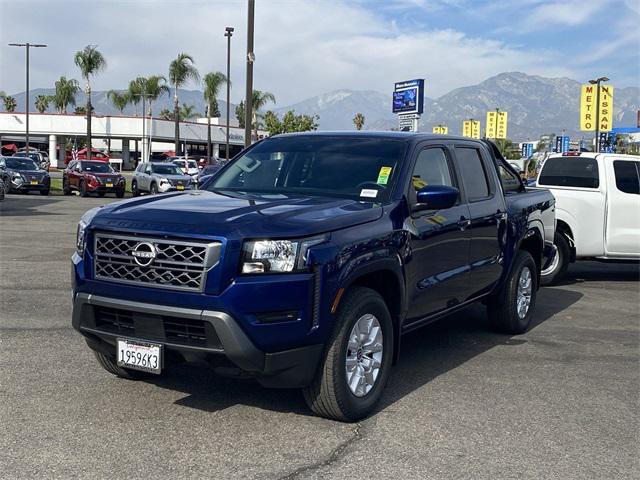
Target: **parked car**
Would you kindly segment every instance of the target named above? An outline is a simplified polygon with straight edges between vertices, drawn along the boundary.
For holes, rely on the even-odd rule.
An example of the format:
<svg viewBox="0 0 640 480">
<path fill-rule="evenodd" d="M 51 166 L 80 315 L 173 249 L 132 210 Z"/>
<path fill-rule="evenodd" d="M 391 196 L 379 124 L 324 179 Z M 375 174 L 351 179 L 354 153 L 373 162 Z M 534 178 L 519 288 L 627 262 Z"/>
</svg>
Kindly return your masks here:
<svg viewBox="0 0 640 480">
<path fill-rule="evenodd" d="M 91 160 L 106 162 L 108 163 L 110 160 L 110 156 L 98 149 L 92 147 L 91 154 Z M 88 152 L 87 148 L 83 148 L 78 151 L 77 158 L 79 160 L 84 160 L 88 159 Z"/>
<path fill-rule="evenodd" d="M 23 151 L 19 151 L 14 154 L 13 157 L 18 157 L 29 158 L 35 162 L 42 170 L 48 171 L 50 164 L 49 159 L 42 154 L 42 152 L 38 151 L 31 150 L 30 152 Z"/>
<path fill-rule="evenodd" d="M 102 197 L 109 193 L 114 193 L 117 198 L 123 198 L 125 193 L 126 183 L 125 177 L 118 173 L 108 164 L 102 161 L 75 160 L 69 163 L 63 172 L 62 186 L 64 195 L 70 195 L 74 190 L 80 192 L 81 196 L 86 197 L 90 194 L 95 193 Z"/>
<path fill-rule="evenodd" d="M 613 154 L 602 154 L 575 152 L 568 152 L 563 154 L 553 155 L 546 160 L 537 178 L 537 187 L 549 189 L 556 199 L 556 208 L 557 227 L 555 237 L 558 255 L 555 261 L 543 273 L 542 281 L 546 285 L 558 280 L 565 274 L 570 263 L 578 260 L 591 259 L 604 261 L 640 262 L 640 159 L 636 156 Z"/>
<path fill-rule="evenodd" d="M 214 164 L 208 165 L 201 169 L 198 175 L 198 182 L 200 186 L 205 182 L 212 178 L 224 165 L 222 162 L 219 162 Z"/>
<path fill-rule="evenodd" d="M 131 185 L 133 196 L 137 196 L 144 192 L 154 194 L 172 191 L 178 191 L 189 190 L 193 188 L 193 181 L 192 177 L 183 173 L 178 166 L 170 162 L 144 162 L 139 164 L 134 173 Z"/>
<path fill-rule="evenodd" d="M 30 191 L 39 191 L 41 195 L 48 195 L 50 191 L 50 177 L 47 171 L 42 169 L 36 162 L 29 157 L 21 156 L 12 156 L 8 157 L 0 157 L 0 177 L 6 185 L 4 191 L 26 193 Z"/>
<path fill-rule="evenodd" d="M 171 161 L 180 168 L 183 173 L 189 175 L 197 181 L 198 175 L 200 170 L 196 161 L 191 159 L 175 159 Z"/>
<path fill-rule="evenodd" d="M 227 373 L 255 376 L 266 387 L 303 388 L 306 402 L 317 415 L 349 422 L 369 414 L 380 398 L 402 345 L 400 336 L 477 301 L 486 303 L 494 325 L 509 334 L 521 334 L 529 327 L 534 310 L 541 266 L 551 260 L 554 228 L 554 197 L 546 190 L 527 191 L 492 143 L 468 138 L 394 132 L 314 133 L 273 136 L 249 147 L 223 168 L 205 189 L 188 195 L 163 196 L 145 201 L 130 200 L 93 209 L 80 220 L 74 257 L 73 325 L 85 338 L 106 371 L 127 379 L 160 373 L 173 361 L 202 362 Z"/>
</svg>

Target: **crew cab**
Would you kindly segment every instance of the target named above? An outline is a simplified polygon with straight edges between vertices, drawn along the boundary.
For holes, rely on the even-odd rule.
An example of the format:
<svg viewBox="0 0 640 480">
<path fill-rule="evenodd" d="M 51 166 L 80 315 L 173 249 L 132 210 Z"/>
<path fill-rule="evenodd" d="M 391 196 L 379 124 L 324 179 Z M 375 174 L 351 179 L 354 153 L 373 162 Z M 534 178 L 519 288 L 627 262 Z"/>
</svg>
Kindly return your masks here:
<svg viewBox="0 0 640 480">
<path fill-rule="evenodd" d="M 126 181 L 123 175 L 116 172 L 109 164 L 102 161 L 75 160 L 70 162 L 63 172 L 62 186 L 64 195 L 70 195 L 74 190 L 80 192 L 81 196 L 86 197 L 91 193 L 95 193 L 102 197 L 109 193 L 114 193 L 117 198 L 123 198 L 125 193 Z"/>
<path fill-rule="evenodd" d="M 543 165 L 538 175 L 537 186 L 550 190 L 556 199 L 556 212 L 557 226 L 554 242 L 559 252 L 554 261 L 543 271 L 542 280 L 545 285 L 561 279 L 570 263 L 577 260 L 592 259 L 602 261 L 640 262 L 640 159 L 636 156 L 617 154 L 569 152 L 550 156 Z"/>
<path fill-rule="evenodd" d="M 302 388 L 309 407 L 318 415 L 349 422 L 370 414 L 380 398 L 400 352 L 402 335 L 477 302 L 484 302 L 496 327 L 510 335 L 526 332 L 533 314 L 541 269 L 553 259 L 554 197 L 547 191 L 528 191 L 492 143 L 459 137 L 393 132 L 312 133 L 276 135 L 252 145 L 223 167 L 201 190 L 127 200 L 89 210 L 78 225 L 77 250 L 73 257 L 73 327 L 83 334 L 101 366 L 112 374 L 128 379 L 160 374 L 173 362 L 202 362 L 221 373 L 253 376 L 266 387 Z"/>
</svg>

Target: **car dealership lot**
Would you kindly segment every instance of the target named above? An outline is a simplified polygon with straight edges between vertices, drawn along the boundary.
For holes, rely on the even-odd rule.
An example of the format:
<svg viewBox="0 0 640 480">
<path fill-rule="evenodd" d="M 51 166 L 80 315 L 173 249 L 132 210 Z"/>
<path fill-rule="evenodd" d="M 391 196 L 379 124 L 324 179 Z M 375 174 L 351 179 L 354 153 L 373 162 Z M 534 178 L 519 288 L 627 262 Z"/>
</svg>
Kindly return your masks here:
<svg viewBox="0 0 640 480">
<path fill-rule="evenodd" d="M 0 463 L 3 477 L 105 477 L 334 478 L 636 478 L 640 477 L 639 450 L 640 283 L 637 266 L 588 263 L 571 265 L 565 284 L 540 291 L 533 330 L 513 338 L 489 332 L 482 307 L 476 307 L 405 337 L 402 354 L 377 414 L 358 424 L 340 424 L 312 416 L 298 391 L 265 390 L 252 381 L 219 378 L 206 371 L 176 367 L 154 382 L 128 382 L 104 373 L 70 324 L 69 258 L 73 250 L 77 220 L 87 209 L 114 199 L 9 195 L 0 205 L 0 428 Z"/>
</svg>

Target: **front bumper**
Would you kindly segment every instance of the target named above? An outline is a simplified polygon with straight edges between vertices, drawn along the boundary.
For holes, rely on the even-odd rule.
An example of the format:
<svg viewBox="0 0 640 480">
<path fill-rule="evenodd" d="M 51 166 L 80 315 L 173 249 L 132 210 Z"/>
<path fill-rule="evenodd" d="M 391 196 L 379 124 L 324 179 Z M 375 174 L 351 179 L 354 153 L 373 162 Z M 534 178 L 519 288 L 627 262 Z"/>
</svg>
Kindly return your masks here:
<svg viewBox="0 0 640 480">
<path fill-rule="evenodd" d="M 300 388 L 309 384 L 314 376 L 322 351 L 322 344 L 312 345 L 276 352 L 265 352 L 256 347 L 240 327 L 234 318 L 222 311 L 192 309 L 117 299 L 78 292 L 74 297 L 72 326 L 86 337 L 88 345 L 93 349 L 111 355 L 115 354 L 116 338 L 145 340 L 163 345 L 168 361 L 182 361 L 204 363 L 221 372 L 253 375 L 263 386 L 286 388 Z"/>
<path fill-rule="evenodd" d="M 50 188 L 50 180 L 44 179 L 43 181 L 36 184 L 32 184 L 31 182 L 17 182 L 11 181 L 10 185 L 10 189 L 16 191 L 49 190 Z"/>
<path fill-rule="evenodd" d="M 170 184 L 159 184 L 158 187 L 158 192 L 163 193 L 177 191 L 186 191 L 191 190 L 194 188 L 191 184 L 187 186 L 184 186 L 184 188 L 180 190 L 178 187 Z"/>
</svg>

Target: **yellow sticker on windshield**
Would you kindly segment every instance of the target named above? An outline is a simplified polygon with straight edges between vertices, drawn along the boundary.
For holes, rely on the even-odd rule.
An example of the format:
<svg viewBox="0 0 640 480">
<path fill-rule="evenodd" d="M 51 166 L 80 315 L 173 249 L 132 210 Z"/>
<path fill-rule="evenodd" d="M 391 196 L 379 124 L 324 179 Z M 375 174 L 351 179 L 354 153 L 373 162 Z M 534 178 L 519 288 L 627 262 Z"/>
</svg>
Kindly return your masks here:
<svg viewBox="0 0 640 480">
<path fill-rule="evenodd" d="M 389 179 L 392 169 L 392 167 L 381 167 L 381 168 L 378 175 L 377 184 L 381 185 L 385 185 L 388 183 Z"/>
</svg>

